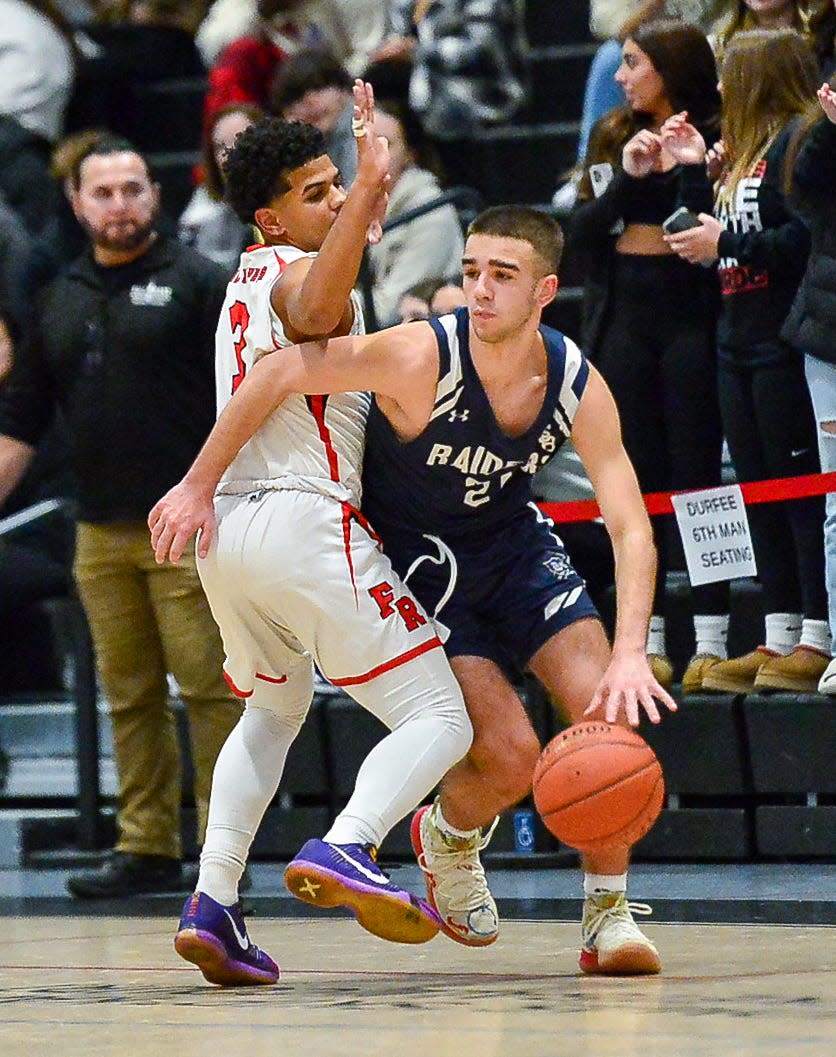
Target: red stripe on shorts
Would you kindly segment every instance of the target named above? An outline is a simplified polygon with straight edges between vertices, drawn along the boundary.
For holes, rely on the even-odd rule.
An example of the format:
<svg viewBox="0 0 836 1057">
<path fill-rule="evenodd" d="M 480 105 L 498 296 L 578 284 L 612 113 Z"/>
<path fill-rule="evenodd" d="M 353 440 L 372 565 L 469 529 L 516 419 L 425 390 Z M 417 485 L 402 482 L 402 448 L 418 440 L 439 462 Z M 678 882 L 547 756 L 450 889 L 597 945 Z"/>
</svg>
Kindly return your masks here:
<svg viewBox="0 0 836 1057">
<path fill-rule="evenodd" d="M 234 683 L 228 673 L 224 670 L 222 673 L 223 677 L 233 694 L 238 698 L 245 699 L 252 695 L 253 690 L 246 692 L 239 689 Z"/>
<path fill-rule="evenodd" d="M 376 667 L 363 675 L 339 679 L 328 678 L 334 686 L 349 686 L 365 683 L 379 676 L 404 664 L 436 647 L 442 646 L 441 640 L 436 636 L 426 642 L 399 656 Z"/>
<path fill-rule="evenodd" d="M 266 674 L 256 672 L 256 678 L 272 684 L 282 684 L 287 682 L 288 676 L 284 675 L 280 677 L 273 677 L 265 675 Z"/>
</svg>

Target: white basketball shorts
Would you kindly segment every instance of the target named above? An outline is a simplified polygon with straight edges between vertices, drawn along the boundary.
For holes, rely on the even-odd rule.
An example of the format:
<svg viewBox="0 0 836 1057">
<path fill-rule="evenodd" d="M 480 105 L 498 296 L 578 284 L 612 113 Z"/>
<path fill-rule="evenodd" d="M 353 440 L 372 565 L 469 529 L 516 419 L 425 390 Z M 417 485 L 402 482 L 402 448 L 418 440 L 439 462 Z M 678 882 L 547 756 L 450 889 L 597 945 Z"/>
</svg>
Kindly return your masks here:
<svg viewBox="0 0 836 1057">
<path fill-rule="evenodd" d="M 348 505 L 315 493 L 290 490 L 264 490 L 244 495 L 223 495 L 216 498 L 217 534 L 207 558 L 198 561 L 199 574 L 221 633 L 226 654 L 225 673 L 238 696 L 249 697 L 257 679 L 282 684 L 301 663 L 309 668 L 311 659 L 330 681 L 349 690 L 428 651 L 442 646 L 435 628 L 418 602 L 403 584 L 357 512 Z"/>
</svg>

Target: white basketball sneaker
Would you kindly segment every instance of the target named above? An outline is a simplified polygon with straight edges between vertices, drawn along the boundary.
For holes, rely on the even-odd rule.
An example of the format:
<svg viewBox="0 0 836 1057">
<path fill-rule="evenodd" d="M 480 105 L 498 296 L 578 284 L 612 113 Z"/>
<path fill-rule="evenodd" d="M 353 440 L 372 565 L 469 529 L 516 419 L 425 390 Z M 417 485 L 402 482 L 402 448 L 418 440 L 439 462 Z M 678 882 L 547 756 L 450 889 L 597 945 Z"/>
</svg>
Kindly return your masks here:
<svg viewBox="0 0 836 1057">
<path fill-rule="evenodd" d="M 608 892 L 585 898 L 582 925 L 583 946 L 579 958 L 579 966 L 584 973 L 611 975 L 647 975 L 660 973 L 661 963 L 656 947 L 640 930 L 633 919 L 632 913 L 649 915 L 653 910 L 645 904 L 627 902 L 625 894 Z"/>
<path fill-rule="evenodd" d="M 498 934 L 498 914 L 495 902 L 489 890 L 479 853 L 489 842 L 494 826 L 484 835 L 480 834 L 470 840 L 458 840 L 445 834 L 438 828 L 435 819 L 438 803 L 437 799 L 434 805 L 419 808 L 413 817 L 411 828 L 411 839 L 420 867 L 424 871 L 428 900 L 442 919 L 442 930 L 457 942 L 472 946 L 485 946 L 494 942 Z"/>
<path fill-rule="evenodd" d="M 821 677 L 818 684 L 818 693 L 825 695 L 836 695 L 836 656 L 830 662 Z"/>
</svg>

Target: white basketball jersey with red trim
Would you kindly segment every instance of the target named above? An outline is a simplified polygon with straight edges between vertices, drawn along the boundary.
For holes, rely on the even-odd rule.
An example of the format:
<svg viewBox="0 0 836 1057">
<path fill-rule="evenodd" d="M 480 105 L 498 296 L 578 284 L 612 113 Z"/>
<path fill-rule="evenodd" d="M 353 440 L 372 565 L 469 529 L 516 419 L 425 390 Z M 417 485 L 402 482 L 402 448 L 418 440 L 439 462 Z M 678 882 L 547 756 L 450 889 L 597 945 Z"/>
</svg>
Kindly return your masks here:
<svg viewBox="0 0 836 1057">
<path fill-rule="evenodd" d="M 218 489 L 225 494 L 250 492 L 259 488 L 293 488 L 317 492 L 359 507 L 366 420 L 371 399 L 367 392 L 308 397 L 294 394 L 277 407 L 233 460 Z M 281 349 L 292 345 L 271 305 L 271 292 L 289 264 L 305 256 L 316 256 L 290 246 L 260 246 L 242 252 L 239 267 L 229 284 L 216 333 L 216 380 L 218 415 L 257 359 L 266 352 L 281 356 Z M 358 296 L 352 292 L 355 317 L 351 334 L 364 333 L 363 314 Z"/>
</svg>

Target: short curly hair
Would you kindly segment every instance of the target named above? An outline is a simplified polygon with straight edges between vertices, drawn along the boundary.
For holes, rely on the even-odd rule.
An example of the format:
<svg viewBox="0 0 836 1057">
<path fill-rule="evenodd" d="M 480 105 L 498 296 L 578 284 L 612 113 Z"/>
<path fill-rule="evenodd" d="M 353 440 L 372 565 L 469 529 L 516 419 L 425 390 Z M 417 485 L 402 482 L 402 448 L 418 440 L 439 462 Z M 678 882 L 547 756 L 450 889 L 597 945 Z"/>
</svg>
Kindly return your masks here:
<svg viewBox="0 0 836 1057">
<path fill-rule="evenodd" d="M 253 224 L 256 210 L 267 206 L 272 199 L 289 189 L 288 174 L 308 162 L 327 153 L 323 134 L 313 126 L 297 121 L 289 122 L 273 117 L 264 117 L 240 133 L 224 161 L 223 171 L 226 184 L 225 197 L 243 224 Z"/>
</svg>

